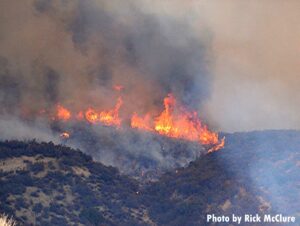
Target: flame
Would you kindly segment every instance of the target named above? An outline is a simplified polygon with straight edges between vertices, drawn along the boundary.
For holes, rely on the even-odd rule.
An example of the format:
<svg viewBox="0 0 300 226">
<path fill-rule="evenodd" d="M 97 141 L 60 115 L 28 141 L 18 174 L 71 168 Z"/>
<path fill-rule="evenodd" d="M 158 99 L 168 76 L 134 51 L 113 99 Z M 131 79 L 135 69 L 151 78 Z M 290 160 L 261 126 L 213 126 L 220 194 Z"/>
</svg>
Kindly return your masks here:
<svg viewBox="0 0 300 226">
<path fill-rule="evenodd" d="M 131 127 L 143 130 L 153 131 L 165 136 L 199 142 L 204 145 L 214 145 L 210 150 L 209 148 L 209 153 L 220 149 L 224 147 L 225 140 L 224 138 L 219 142 L 218 134 L 214 132 L 209 131 L 206 126 L 202 124 L 196 112 L 190 112 L 181 106 L 178 106 L 175 97 L 170 93 L 164 100 L 164 110 L 153 120 L 151 119 L 150 114 L 146 114 L 145 117 L 141 117 L 134 113 L 131 119 Z"/>
<path fill-rule="evenodd" d="M 119 97 L 115 106 L 112 110 L 98 112 L 94 109 L 93 108 L 89 108 L 85 113 L 85 117 L 87 121 L 94 124 L 99 123 L 101 123 L 108 126 L 113 126 L 111 125 L 120 126 L 121 124 L 121 120 L 119 116 L 119 111 L 121 107 L 123 102 L 121 98 Z"/>
<path fill-rule="evenodd" d="M 131 118 L 131 127 L 137 129 L 157 133 L 164 136 L 198 142 L 211 148 L 207 152 L 210 153 L 222 149 L 225 144 L 225 137 L 219 140 L 218 133 L 213 132 L 208 129 L 207 126 L 202 123 L 197 113 L 198 112 L 190 111 L 178 104 L 173 94 L 170 94 L 164 98 L 164 109 L 157 117 L 153 117 L 148 113 L 143 116 L 139 116 L 135 111 Z M 119 97 L 116 104 L 113 109 L 101 111 L 91 107 L 84 111 L 80 111 L 72 117 L 71 111 L 59 104 L 57 106 L 57 110 L 55 119 L 66 121 L 71 119 L 86 120 L 93 124 L 102 124 L 108 126 L 113 126 L 120 127 L 122 122 L 122 121 L 119 115 L 119 111 L 124 101 Z M 69 138 L 69 134 L 62 137 Z"/>
<path fill-rule="evenodd" d="M 61 138 L 66 139 L 70 138 L 70 134 L 68 132 L 64 132 L 60 134 L 60 136 Z"/>
<path fill-rule="evenodd" d="M 207 151 L 207 153 L 211 153 L 219 150 L 223 148 L 224 148 L 225 142 L 225 137 L 223 137 L 220 142 L 220 143 L 215 146 L 214 146 Z"/>
<path fill-rule="evenodd" d="M 61 105 L 59 103 L 57 106 L 56 116 L 59 120 L 66 121 L 70 119 L 71 117 L 71 112 L 67 109 Z"/>
<path fill-rule="evenodd" d="M 85 116 L 87 120 L 91 123 L 95 123 L 99 122 L 99 115 L 94 109 L 90 108 L 85 112 Z"/>
<path fill-rule="evenodd" d="M 117 103 L 114 109 L 108 111 L 104 111 L 100 112 L 99 117 L 100 122 L 102 122 L 104 124 L 109 126 L 112 125 L 120 126 L 121 124 L 121 119 L 119 117 L 119 110 L 122 105 L 123 102 L 120 96 L 117 101 Z"/>
<path fill-rule="evenodd" d="M 131 120 L 131 127 L 134 128 L 141 129 L 149 131 L 153 131 L 153 128 L 151 128 L 151 119 L 150 114 L 146 114 L 145 117 L 139 117 L 136 112 L 134 112 L 132 117 Z"/>
</svg>

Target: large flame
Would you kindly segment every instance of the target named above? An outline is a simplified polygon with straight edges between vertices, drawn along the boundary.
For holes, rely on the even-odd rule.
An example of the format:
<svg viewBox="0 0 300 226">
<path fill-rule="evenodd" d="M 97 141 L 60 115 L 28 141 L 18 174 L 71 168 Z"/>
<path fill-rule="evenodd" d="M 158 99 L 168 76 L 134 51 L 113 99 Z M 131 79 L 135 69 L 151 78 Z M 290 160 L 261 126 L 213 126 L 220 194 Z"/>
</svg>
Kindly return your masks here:
<svg viewBox="0 0 300 226">
<path fill-rule="evenodd" d="M 181 106 L 178 106 L 175 97 L 170 93 L 164 100 L 164 108 L 163 112 L 152 120 L 148 114 L 144 117 L 139 117 L 135 112 L 133 116 L 132 115 L 131 124 L 132 127 L 144 130 L 153 131 L 165 136 L 199 142 L 204 145 L 214 145 L 214 147 L 210 149 L 210 152 L 220 150 L 224 145 L 224 138 L 219 142 L 218 134 L 213 132 L 209 131 L 206 126 L 202 124 L 196 112 L 190 112 Z"/>
<path fill-rule="evenodd" d="M 209 153 L 222 149 L 225 143 L 225 138 L 219 140 L 218 134 L 209 130 L 206 125 L 203 124 L 199 118 L 197 112 L 189 111 L 178 103 L 173 95 L 169 94 L 164 100 L 164 109 L 158 116 L 151 116 L 150 112 L 141 117 L 135 111 L 132 116 L 130 124 L 132 128 L 157 133 L 164 136 L 198 142 L 209 147 L 208 152 Z M 116 104 L 113 109 L 100 111 L 90 107 L 84 111 L 80 111 L 74 114 L 72 114 L 70 110 L 61 105 L 57 105 L 56 117 L 53 119 L 65 121 L 72 119 L 75 120 L 85 120 L 93 124 L 100 124 L 108 126 L 113 126 L 120 127 L 122 122 L 119 113 L 121 107 L 123 103 L 122 97 L 119 97 Z"/>
</svg>

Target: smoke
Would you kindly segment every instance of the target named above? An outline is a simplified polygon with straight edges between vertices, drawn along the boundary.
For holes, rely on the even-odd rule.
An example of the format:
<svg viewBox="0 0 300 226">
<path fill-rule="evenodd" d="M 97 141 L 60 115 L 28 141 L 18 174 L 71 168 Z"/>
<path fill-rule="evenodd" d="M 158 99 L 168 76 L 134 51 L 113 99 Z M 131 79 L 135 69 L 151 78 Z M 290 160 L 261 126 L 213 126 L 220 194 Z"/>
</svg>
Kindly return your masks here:
<svg viewBox="0 0 300 226">
<path fill-rule="evenodd" d="M 181 140 L 176 140 L 172 139 L 152 133 L 130 129 L 121 129 L 117 130 L 112 127 L 103 127 L 96 125 L 78 125 L 78 124 L 67 129 L 71 134 L 70 138 L 65 141 L 68 146 L 76 147 L 80 148 L 93 157 L 93 159 L 109 165 L 117 167 L 120 171 L 122 173 L 133 176 L 142 180 L 155 180 L 164 172 L 179 167 L 185 166 L 190 162 L 201 156 L 206 151 L 199 143 Z"/>
<path fill-rule="evenodd" d="M 0 117 L 0 128 L 1 140 L 15 140 L 13 139 L 22 140 L 30 140 L 34 139 L 38 141 L 43 141 L 52 142 L 57 144 L 61 143 L 57 136 L 53 133 L 47 122 L 46 122 L 42 120 L 37 120 L 33 122 L 25 122 L 21 120 L 18 118 L 7 115 Z"/>
<path fill-rule="evenodd" d="M 300 109 L 299 105 L 300 97 L 299 87 L 300 83 L 299 74 L 300 68 L 298 60 L 300 47 L 299 40 L 300 31 L 298 23 L 300 16 L 299 10 L 300 4 L 297 0 L 287 1 L 261 1 L 257 0 L 249 2 L 233 0 L 223 1 L 178 1 L 142 1 L 143 9 L 149 12 L 161 15 L 166 15 L 177 19 L 186 21 L 196 36 L 209 32 L 211 40 L 211 50 L 210 54 L 213 65 L 209 68 L 213 78 L 210 97 L 205 100 L 205 106 L 199 106 L 199 110 L 206 119 L 217 128 L 226 132 L 271 129 L 300 129 L 299 115 Z"/>
<path fill-rule="evenodd" d="M 297 28 L 299 19 L 299 1 L 279 2 L 240 2 L 233 0 L 224 2 L 182 1 L 113 1 L 87 1 L 33 0 L 24 2 L 16 1 L 1 1 L 0 39 L 1 111 L 17 113 L 23 105 L 33 110 L 50 107 L 56 102 L 61 102 L 73 108 L 78 108 L 88 105 L 97 105 L 104 108 L 112 106 L 117 94 L 112 89 L 112 85 L 119 84 L 125 87 L 123 94 L 127 104 L 123 114 L 128 114 L 133 111 L 143 112 L 154 111 L 167 93 L 172 92 L 187 105 L 197 107 L 202 114 L 203 118 L 216 128 L 225 131 L 292 128 L 299 129 L 299 70 L 298 55 L 300 47 L 298 42 L 299 32 Z"/>
<path fill-rule="evenodd" d="M 221 3 L 217 2 L 200 5 L 195 3 L 194 8 L 201 11 L 213 35 L 212 45 L 214 62 L 213 73 L 215 77 L 211 99 L 207 103 L 206 108 L 207 114 L 218 127 L 225 131 L 242 131 L 272 129 L 300 129 L 299 117 L 300 109 L 299 105 L 300 97 L 299 87 L 300 83 L 299 75 L 300 69 L 298 58 L 300 47 L 298 39 L 300 32 L 298 22 L 300 18 L 299 8 L 300 4 L 298 1 L 253 1 L 249 2 L 232 0 Z"/>
<path fill-rule="evenodd" d="M 235 0 L 222 2 L 206 1 L 145 1 L 132 0 L 128 1 L 114 0 L 110 1 L 94 0 L 37 0 L 21 1 L 13 0 L 0 2 L 0 84 L 1 124 L 10 130 L 0 138 L 25 137 L 41 137 L 47 140 L 53 136 L 52 128 L 45 121 L 41 127 L 37 119 L 33 118 L 30 126 L 22 121 L 20 116 L 34 115 L 42 109 L 53 109 L 55 104 L 60 103 L 75 112 L 91 106 L 101 109 L 111 109 L 120 94 L 125 102 L 120 113 L 126 124 L 134 111 L 140 114 L 161 112 L 163 98 L 169 93 L 173 93 L 178 100 L 188 107 L 197 109 L 203 120 L 216 129 L 227 131 L 279 128 L 299 128 L 299 75 L 299 29 L 297 29 L 299 18 L 298 1 L 280 2 L 263 2 L 259 1 L 241 2 Z M 140 138 L 139 146 L 152 150 L 149 154 L 158 162 L 165 162 L 158 144 Z M 130 134 L 119 141 L 135 150 L 132 144 L 132 138 Z M 115 162 L 115 153 L 100 157 L 110 162 Z M 117 84 L 125 88 L 120 93 L 112 88 Z M 82 147 L 80 142 L 74 142 L 74 146 Z M 103 130 L 94 132 L 101 136 Z M 6 120 L 5 115 L 10 115 L 10 119 Z M 141 150 L 135 151 L 141 154 Z"/>
<path fill-rule="evenodd" d="M 113 1 L 109 3 L 102 1 L 50 1 L 38 0 L 26 2 L 12 1 L 2 3 L 1 22 L 1 40 L 0 44 L 1 60 L 1 82 L 8 80 L 11 84 L 4 84 L 1 104 L 5 110 L 11 112 L 11 106 L 15 106 L 20 111 L 20 106 L 35 110 L 50 107 L 55 103 L 60 102 L 75 109 L 90 106 L 112 107 L 118 94 L 111 88 L 115 85 L 121 85 L 125 88 L 123 94 L 127 106 L 124 114 L 134 111 L 144 112 L 156 107 L 167 94 L 171 92 L 184 103 L 191 106 L 201 103 L 209 93 L 211 77 L 208 71 L 209 59 L 207 55 L 209 51 L 209 42 L 205 35 L 201 37 L 196 36 L 185 21 L 176 20 L 167 16 L 154 15 L 144 11 L 140 5 L 134 1 L 125 4 L 121 1 Z M 8 85 L 10 90 L 6 92 Z"/>
<path fill-rule="evenodd" d="M 60 142 L 59 133 L 66 129 L 71 133 L 71 139 L 66 143 L 71 146 L 80 148 L 106 164 L 116 166 L 123 172 L 130 174 L 140 170 L 167 169 L 178 166 L 182 166 L 194 159 L 204 150 L 196 144 L 179 144 L 182 154 L 178 153 L 178 143 L 146 133 L 141 135 L 131 131 L 115 131 L 110 128 L 100 127 L 79 128 L 74 125 L 49 125 L 38 116 L 41 111 L 53 110 L 57 103 L 64 105 L 74 113 L 92 106 L 99 109 L 111 109 L 115 104 L 118 96 L 122 96 L 123 104 L 120 113 L 126 128 L 133 111 L 141 115 L 149 111 L 154 115 L 162 111 L 164 97 L 171 93 L 182 103 L 189 108 L 197 108 L 203 105 L 205 100 L 209 97 L 213 78 L 210 72 L 211 62 L 211 45 L 210 32 L 206 29 L 201 35 L 192 29 L 190 22 L 173 15 L 159 13 L 160 5 L 149 6 L 149 2 L 115 0 L 111 1 L 93 0 L 89 1 L 81 0 L 70 1 L 62 0 L 40 0 L 20 1 L 15 0 L 0 2 L 0 108 L 1 139 L 33 139 Z M 120 91 L 113 90 L 115 85 L 125 87 Z"/>
</svg>

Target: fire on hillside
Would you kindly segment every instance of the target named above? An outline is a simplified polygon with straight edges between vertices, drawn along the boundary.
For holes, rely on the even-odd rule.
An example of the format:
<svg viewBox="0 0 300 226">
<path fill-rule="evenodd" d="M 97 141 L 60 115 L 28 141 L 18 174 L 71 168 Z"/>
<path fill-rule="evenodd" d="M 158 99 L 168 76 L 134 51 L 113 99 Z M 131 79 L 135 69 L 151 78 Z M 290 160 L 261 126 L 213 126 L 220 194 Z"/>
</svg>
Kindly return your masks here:
<svg viewBox="0 0 300 226">
<path fill-rule="evenodd" d="M 156 133 L 163 136 L 190 141 L 197 142 L 205 146 L 209 147 L 208 152 L 209 153 L 223 149 L 225 142 L 225 138 L 219 139 L 218 133 L 210 131 L 206 125 L 202 123 L 196 111 L 189 111 L 183 106 L 179 104 L 173 94 L 170 94 L 164 98 L 164 108 L 162 112 L 155 116 L 148 113 L 143 116 L 139 116 L 136 112 L 133 112 L 130 121 L 130 127 L 139 130 L 147 131 L 152 133 Z M 66 122 L 67 121 L 85 121 L 95 125 L 102 125 L 115 127 L 118 129 L 125 127 L 122 123 L 123 121 L 119 113 L 120 110 L 124 105 L 121 95 L 112 109 L 106 110 L 102 110 L 92 107 L 76 112 L 73 112 L 60 104 L 56 105 L 55 113 L 51 117 L 53 120 Z"/>
</svg>

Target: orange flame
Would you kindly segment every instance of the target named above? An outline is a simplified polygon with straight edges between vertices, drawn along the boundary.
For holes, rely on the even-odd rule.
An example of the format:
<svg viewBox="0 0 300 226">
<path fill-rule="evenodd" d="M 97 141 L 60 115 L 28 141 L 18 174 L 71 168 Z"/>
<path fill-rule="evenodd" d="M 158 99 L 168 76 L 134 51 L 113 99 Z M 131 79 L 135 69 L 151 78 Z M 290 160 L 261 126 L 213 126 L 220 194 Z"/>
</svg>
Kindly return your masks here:
<svg viewBox="0 0 300 226">
<path fill-rule="evenodd" d="M 189 111 L 178 104 L 175 98 L 171 93 L 164 100 L 164 110 L 156 117 L 152 117 L 149 113 L 142 117 L 135 112 L 133 114 L 131 118 L 131 127 L 133 128 L 157 133 L 164 136 L 198 142 L 209 147 L 208 153 L 214 152 L 223 148 L 225 143 L 225 138 L 219 140 L 218 134 L 209 130 L 206 125 L 203 125 L 196 112 Z M 74 119 L 80 120 L 84 120 L 84 119 L 93 124 L 101 123 L 107 126 L 115 126 L 120 127 L 122 121 L 119 115 L 119 111 L 123 103 L 122 97 L 119 97 L 116 104 L 113 109 L 104 111 L 98 111 L 93 108 L 89 108 L 85 111 L 80 111 L 76 114 L 74 114 Z M 55 119 L 66 121 L 72 118 L 72 115 L 70 111 L 61 105 L 57 105 L 57 110 Z"/>
<path fill-rule="evenodd" d="M 97 123 L 99 120 L 99 118 L 98 114 L 94 109 L 90 108 L 85 112 L 85 116 L 87 120 L 91 123 Z"/>
<path fill-rule="evenodd" d="M 224 148 L 225 142 L 225 137 L 223 137 L 220 142 L 220 143 L 215 146 L 213 146 L 213 147 L 209 149 L 207 153 L 211 153 L 219 150 L 223 148 Z"/>
<path fill-rule="evenodd" d="M 59 104 L 57 106 L 57 111 L 56 116 L 59 120 L 66 121 L 70 119 L 71 117 L 71 113 L 70 111 Z"/>
<path fill-rule="evenodd" d="M 143 129 L 149 131 L 153 131 L 153 128 L 151 128 L 151 121 L 150 114 L 146 114 L 145 117 L 139 117 L 135 111 L 131 119 L 131 126 L 132 128 Z"/>
<path fill-rule="evenodd" d="M 185 109 L 181 106 L 178 107 L 174 96 L 170 94 L 164 99 L 164 110 L 159 116 L 154 119 L 154 124 L 151 120 L 149 113 L 143 118 L 134 113 L 131 119 L 131 127 L 144 130 L 153 131 L 165 136 L 199 142 L 204 145 L 213 145 L 215 146 L 209 150 L 212 152 L 223 148 L 225 142 L 223 138 L 220 143 L 219 141 L 218 134 L 213 132 L 209 131 L 206 126 L 202 124 L 196 112 L 190 112 Z"/>
<path fill-rule="evenodd" d="M 119 97 L 117 101 L 117 103 L 114 109 L 108 111 L 104 111 L 100 112 L 99 117 L 100 122 L 101 122 L 106 125 L 113 125 L 120 126 L 121 124 L 121 119 L 119 117 L 119 110 L 122 105 L 122 99 Z"/>
<path fill-rule="evenodd" d="M 115 105 L 114 109 L 106 111 L 102 111 L 99 113 L 95 110 L 93 108 L 89 108 L 85 113 L 85 117 L 89 122 L 94 124 L 97 123 L 102 123 L 105 125 L 110 126 L 114 125 L 116 126 L 120 126 L 121 124 L 121 120 L 119 116 L 119 111 L 122 104 L 123 103 L 121 98 L 118 98 L 116 106 Z"/>
</svg>

